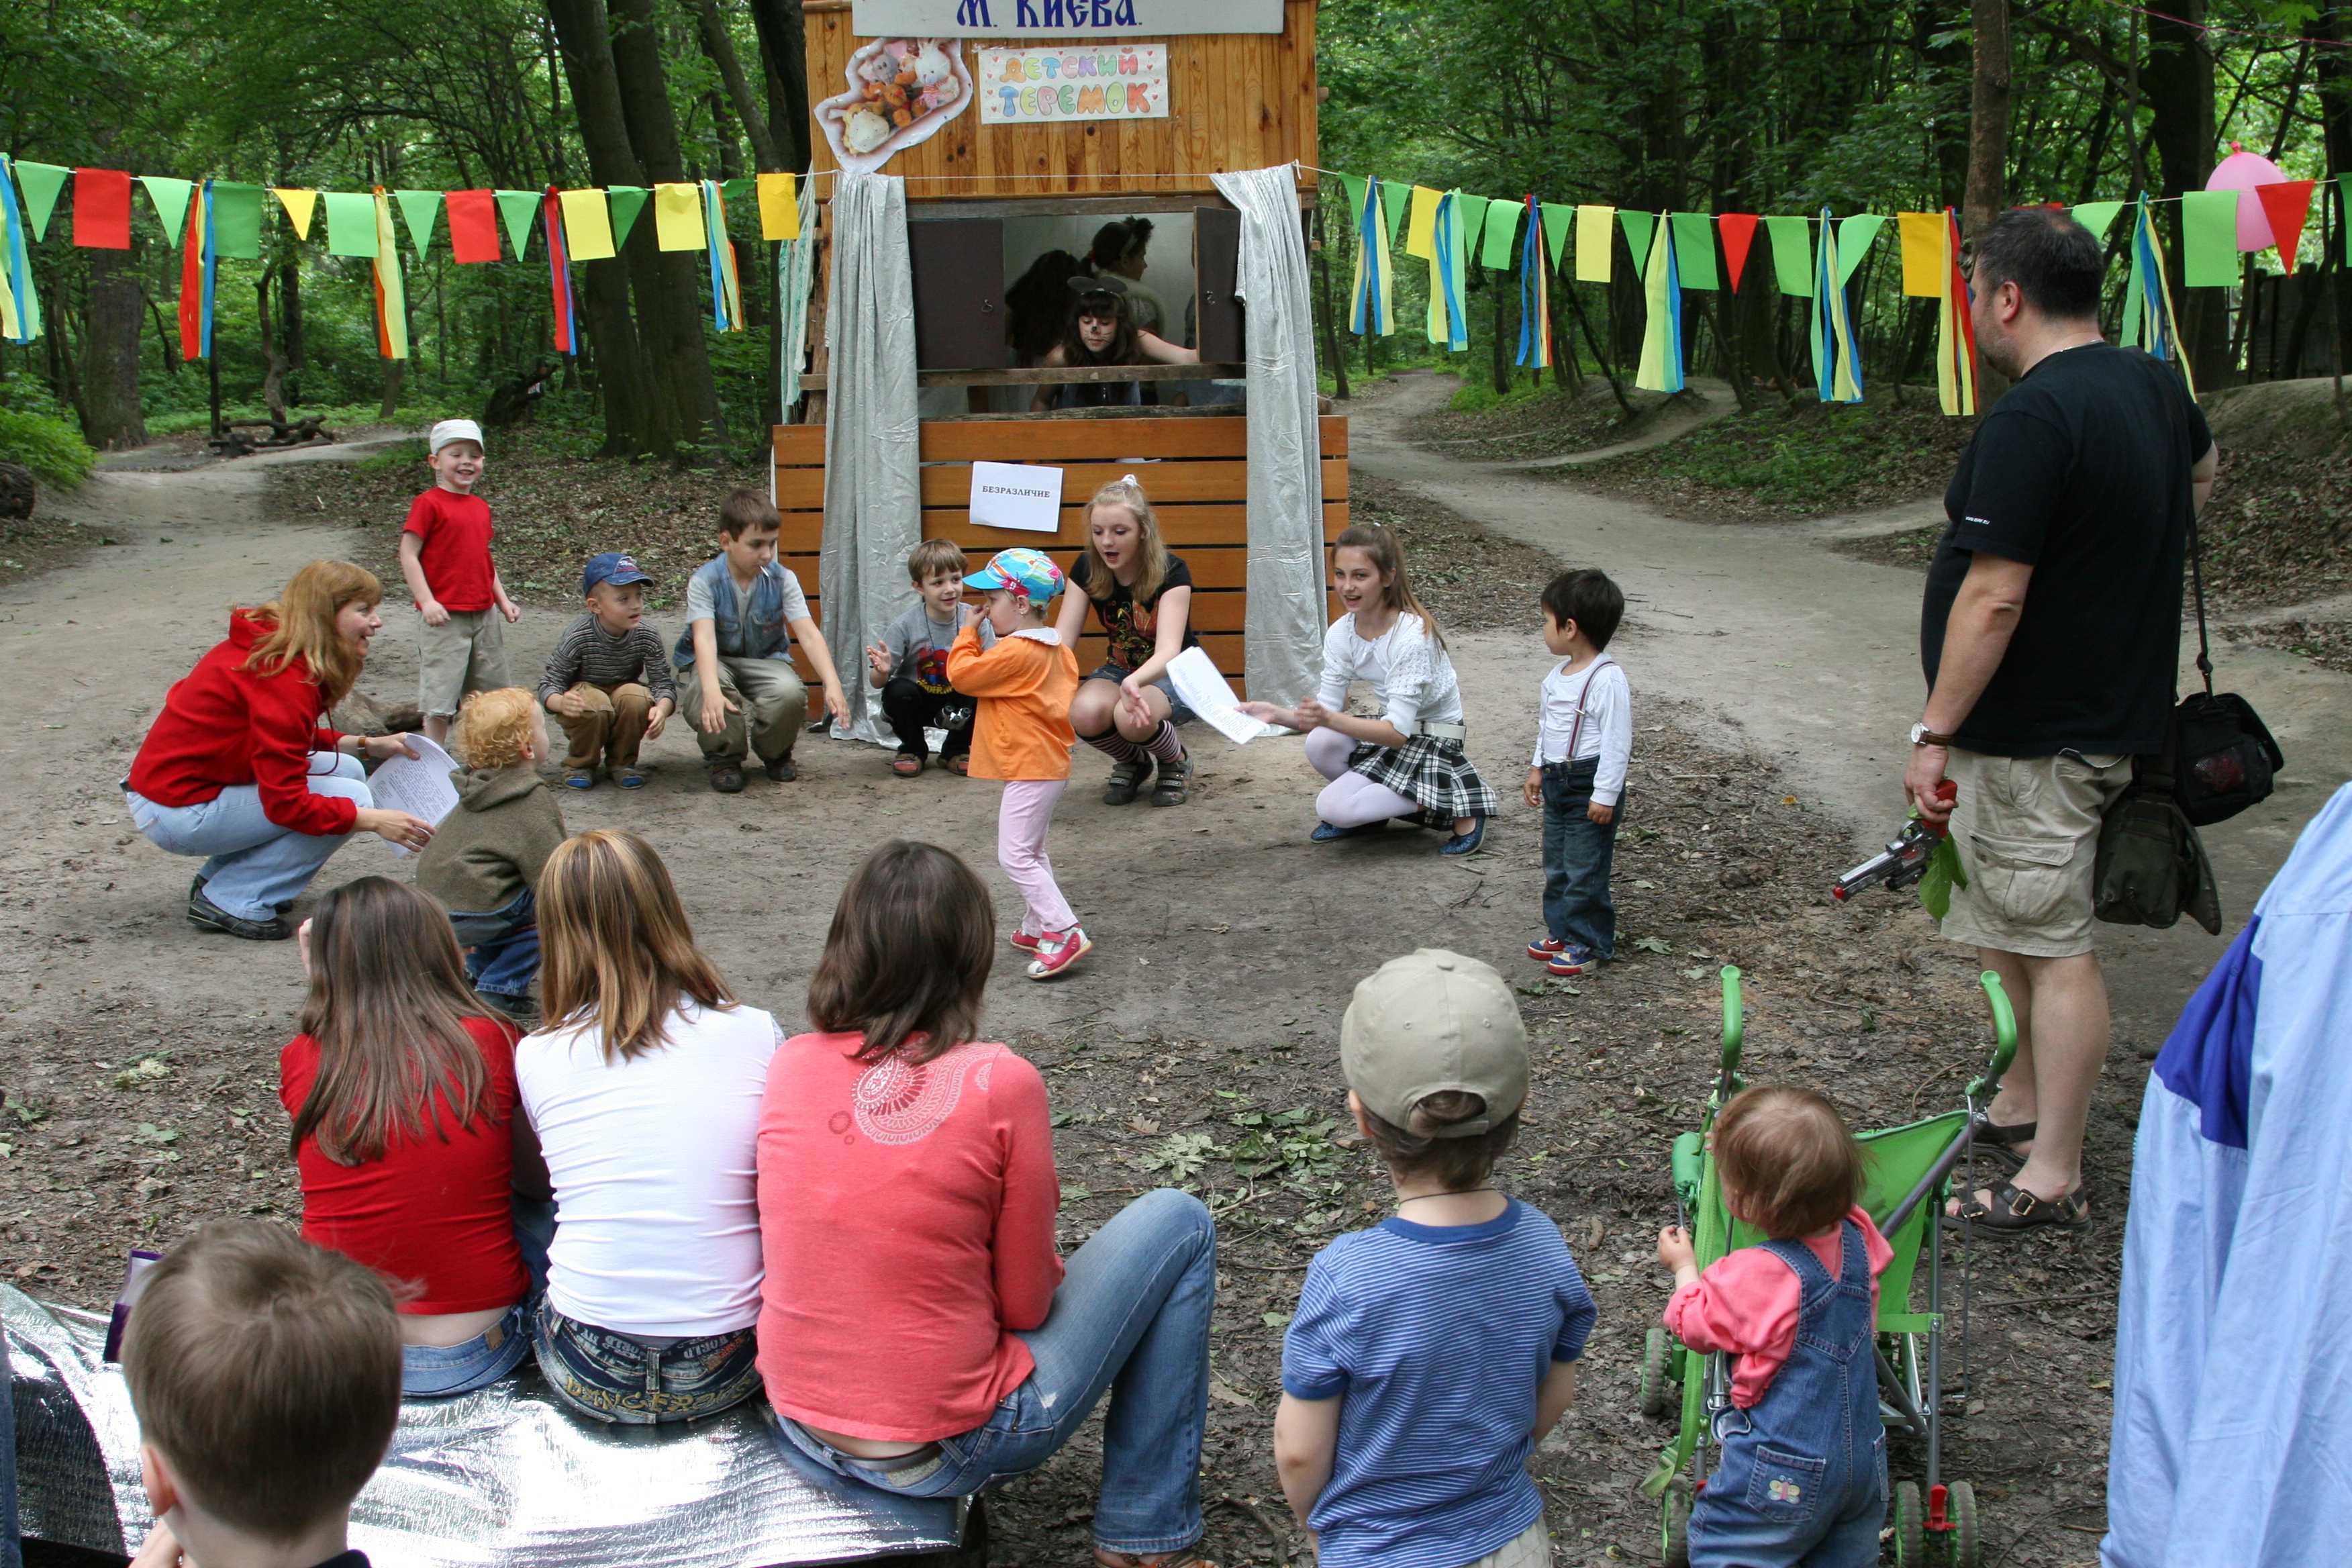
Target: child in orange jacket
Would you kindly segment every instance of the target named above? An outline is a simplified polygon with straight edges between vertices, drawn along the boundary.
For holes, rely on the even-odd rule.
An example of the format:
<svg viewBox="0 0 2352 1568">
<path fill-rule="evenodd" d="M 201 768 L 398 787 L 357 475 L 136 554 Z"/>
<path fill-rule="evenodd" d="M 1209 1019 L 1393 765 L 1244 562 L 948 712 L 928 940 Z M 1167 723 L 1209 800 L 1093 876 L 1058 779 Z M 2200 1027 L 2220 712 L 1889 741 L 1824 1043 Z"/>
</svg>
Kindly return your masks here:
<svg viewBox="0 0 2352 1568">
<path fill-rule="evenodd" d="M 1075 654 L 1046 622 L 1047 606 L 1065 590 L 1064 574 L 1047 556 L 1031 548 L 1000 552 L 982 571 L 965 579 L 966 588 L 985 595 L 983 613 L 999 640 L 983 653 L 975 623 L 963 627 L 949 652 L 946 671 L 954 689 L 977 700 L 970 776 L 1003 781 L 999 833 L 999 863 L 1024 896 L 1027 909 L 1011 943 L 1034 956 L 1026 972 L 1032 980 L 1055 979 L 1092 947 L 1055 881 L 1045 844 L 1055 805 L 1071 774 L 1070 751 L 1076 738 L 1067 714 L 1079 681 Z"/>
</svg>

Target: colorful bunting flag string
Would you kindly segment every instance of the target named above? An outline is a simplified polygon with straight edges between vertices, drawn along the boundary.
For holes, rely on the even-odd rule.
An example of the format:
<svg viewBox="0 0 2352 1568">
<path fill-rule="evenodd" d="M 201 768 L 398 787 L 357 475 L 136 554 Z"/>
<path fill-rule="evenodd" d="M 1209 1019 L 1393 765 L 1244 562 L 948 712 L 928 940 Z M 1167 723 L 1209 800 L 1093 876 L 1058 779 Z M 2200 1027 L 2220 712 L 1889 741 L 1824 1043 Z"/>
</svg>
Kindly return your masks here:
<svg viewBox="0 0 2352 1568">
<path fill-rule="evenodd" d="M 708 180 L 700 182 L 712 281 L 714 327 L 720 331 L 742 331 L 742 308 L 732 241 L 729 237 L 724 200 L 719 183 Z"/>
<path fill-rule="evenodd" d="M 551 277 L 554 347 L 566 355 L 577 354 L 578 345 L 574 304 L 566 250 L 562 195 L 551 185 L 541 195 L 542 222 Z"/>
<path fill-rule="evenodd" d="M 1516 363 L 1543 369 L 1552 365 L 1551 331 L 1549 314 L 1549 269 L 1546 265 L 1546 236 L 1538 200 L 1531 195 L 1527 197 L 1524 235 L 1520 242 L 1520 331 Z"/>
<path fill-rule="evenodd" d="M 1665 222 L 1645 222 L 1648 244 L 1643 276 L 1646 318 L 1634 384 L 1637 388 L 1670 394 L 1683 391 L 1685 384 L 1681 319 L 1680 280 L 1673 226 Z M 1636 216 L 1646 220 L 1654 215 L 1633 215 L 1620 211 L 1620 219 Z"/>
<path fill-rule="evenodd" d="M 1823 402 L 1858 403 L 1864 400 L 1862 376 L 1844 284 L 1853 268 L 1841 263 L 1841 236 L 1826 207 L 1822 209 L 1813 282 L 1814 297 L 1811 319 L 1812 353 L 1819 399 Z"/>
<path fill-rule="evenodd" d="M 26 234 L 26 221 L 19 208 L 18 187 L 12 161 L 0 154 L 0 243 L 5 243 L 5 256 L 0 256 L 0 335 L 17 344 L 28 343 L 39 336 L 42 324 L 38 294 L 32 280 Z"/>
</svg>

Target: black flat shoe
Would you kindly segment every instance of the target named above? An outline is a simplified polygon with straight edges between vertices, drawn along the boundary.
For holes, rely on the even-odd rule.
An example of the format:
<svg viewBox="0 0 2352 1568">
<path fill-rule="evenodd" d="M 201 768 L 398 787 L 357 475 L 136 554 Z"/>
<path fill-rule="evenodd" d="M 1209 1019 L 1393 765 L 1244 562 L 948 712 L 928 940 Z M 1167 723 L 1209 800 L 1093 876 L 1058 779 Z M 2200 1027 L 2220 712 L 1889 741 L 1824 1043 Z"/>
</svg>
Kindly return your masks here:
<svg viewBox="0 0 2352 1568">
<path fill-rule="evenodd" d="M 236 916 L 221 909 L 198 890 L 191 892 L 185 915 L 191 924 L 202 930 L 214 931 L 251 941 L 283 941 L 294 935 L 292 930 L 282 919 L 273 918 L 266 921 L 257 921 Z"/>
</svg>

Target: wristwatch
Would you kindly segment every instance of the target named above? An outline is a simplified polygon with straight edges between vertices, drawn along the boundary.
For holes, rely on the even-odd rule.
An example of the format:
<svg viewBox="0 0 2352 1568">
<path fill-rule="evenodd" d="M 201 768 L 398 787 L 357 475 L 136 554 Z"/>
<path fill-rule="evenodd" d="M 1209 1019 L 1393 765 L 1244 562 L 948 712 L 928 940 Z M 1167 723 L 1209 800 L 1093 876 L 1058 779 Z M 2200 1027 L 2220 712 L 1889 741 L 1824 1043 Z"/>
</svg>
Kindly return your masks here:
<svg viewBox="0 0 2352 1568">
<path fill-rule="evenodd" d="M 1950 747 L 1954 742 L 1954 736 L 1931 731 L 1923 721 L 1913 724 L 1909 731 L 1909 741 L 1915 747 L 1932 746 Z"/>
</svg>

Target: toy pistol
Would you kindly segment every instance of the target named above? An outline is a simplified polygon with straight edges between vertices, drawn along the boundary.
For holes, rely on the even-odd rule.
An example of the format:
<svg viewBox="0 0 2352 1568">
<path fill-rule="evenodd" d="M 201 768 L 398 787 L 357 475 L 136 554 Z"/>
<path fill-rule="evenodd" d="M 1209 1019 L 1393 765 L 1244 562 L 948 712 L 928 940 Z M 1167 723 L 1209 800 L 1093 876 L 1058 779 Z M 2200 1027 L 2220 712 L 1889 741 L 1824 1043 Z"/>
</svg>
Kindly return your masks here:
<svg viewBox="0 0 2352 1568">
<path fill-rule="evenodd" d="M 1842 875 L 1832 887 L 1833 897 L 1842 902 L 1874 884 L 1883 884 L 1891 890 L 1899 890 L 1918 884 L 1938 843 L 1947 836 L 1947 825 L 1929 822 L 1915 814 L 1896 837 L 1889 842 L 1884 850 Z M 1937 785 L 1937 799 L 1948 805 L 1956 798 L 1957 785 L 1948 779 Z"/>
</svg>

